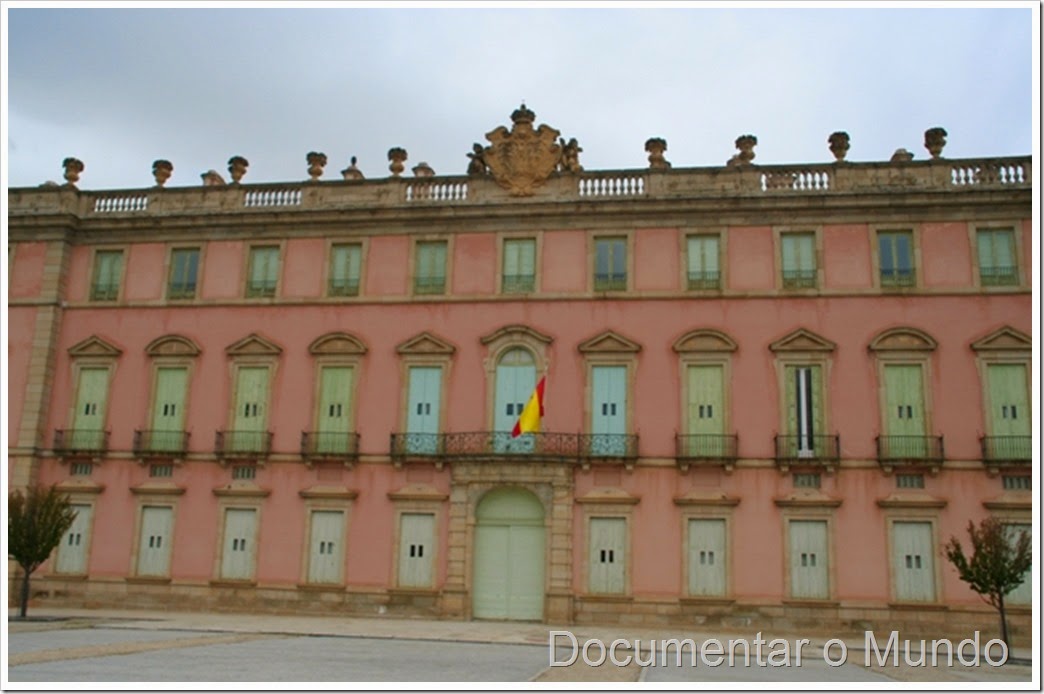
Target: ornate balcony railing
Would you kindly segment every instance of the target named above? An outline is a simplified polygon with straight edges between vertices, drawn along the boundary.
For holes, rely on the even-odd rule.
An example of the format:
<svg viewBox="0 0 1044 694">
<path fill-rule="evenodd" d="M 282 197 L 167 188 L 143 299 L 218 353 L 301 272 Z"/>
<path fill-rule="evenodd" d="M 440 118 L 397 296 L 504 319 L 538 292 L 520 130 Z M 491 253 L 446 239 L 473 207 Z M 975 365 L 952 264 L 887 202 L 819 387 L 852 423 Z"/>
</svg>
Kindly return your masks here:
<svg viewBox="0 0 1044 694">
<path fill-rule="evenodd" d="M 980 281 L 983 286 L 1009 286 L 1018 284 L 1018 274 L 1016 266 L 986 266 L 980 268 Z"/>
<path fill-rule="evenodd" d="M 619 462 L 632 463 L 637 457 L 637 436 L 608 434 L 572 434 L 548 432 L 528 433 L 515 438 L 508 432 L 491 432 L 485 431 L 436 434 L 414 433 L 396 433 L 391 435 L 391 458 L 397 463 L 409 460 L 430 460 L 441 464 L 444 460 L 481 458 L 490 459 L 523 459 L 580 463 L 585 466 L 592 462 Z"/>
<path fill-rule="evenodd" d="M 594 280 L 594 291 L 623 291 L 627 289 L 627 275 L 624 273 L 596 273 Z"/>
<path fill-rule="evenodd" d="M 184 431 L 156 430 L 135 430 L 132 447 L 134 455 L 140 457 L 146 456 L 151 457 L 167 457 L 176 458 L 183 457 L 187 451 L 190 434 Z"/>
<path fill-rule="evenodd" d="M 518 274 L 514 275 L 504 275 L 502 279 L 502 291 L 505 293 L 524 293 L 533 292 L 535 288 L 535 279 L 533 274 Z"/>
<path fill-rule="evenodd" d="M 713 466 L 724 466 L 727 470 L 731 471 L 738 456 L 738 436 L 734 434 L 689 434 L 691 435 L 676 435 L 676 458 L 679 468 L 685 471 L 692 465 Z"/>
<path fill-rule="evenodd" d="M 807 288 L 816 288 L 817 272 L 814 268 L 806 270 L 784 270 L 782 273 L 783 286 L 788 289 Z"/>
<path fill-rule="evenodd" d="M 916 285 L 916 274 L 912 268 L 908 268 L 902 269 L 894 268 L 889 270 L 881 269 L 880 282 L 882 287 L 890 288 L 903 287 L 912 287 Z"/>
<path fill-rule="evenodd" d="M 876 441 L 878 462 L 887 471 L 898 466 L 924 466 L 936 470 L 942 465 L 944 458 L 943 436 L 892 435 L 890 436 L 877 436 Z"/>
<path fill-rule="evenodd" d="M 1028 435 L 1016 435 L 1012 436 L 981 436 L 981 442 L 983 461 L 988 464 L 1001 465 L 1029 465 L 1032 460 L 1032 437 Z"/>
<path fill-rule="evenodd" d="M 215 454 L 219 459 L 238 458 L 266 458 L 271 451 L 272 433 L 265 431 L 244 431 L 226 430 L 216 432 L 215 443 Z"/>
<path fill-rule="evenodd" d="M 446 277 L 415 277 L 413 283 L 414 289 L 414 293 L 418 295 L 440 295 L 445 293 L 446 281 Z"/>
<path fill-rule="evenodd" d="M 720 288 L 720 272 L 716 271 L 690 271 L 687 275 L 687 287 L 691 290 L 711 290 Z"/>
<path fill-rule="evenodd" d="M 56 430 L 53 445 L 54 452 L 60 456 L 81 455 L 101 456 L 107 452 L 109 441 L 109 432 L 100 430 L 72 429 L 70 430 Z"/>
<path fill-rule="evenodd" d="M 301 434 L 301 455 L 305 460 L 324 459 L 332 459 L 353 462 L 358 459 L 359 451 L 359 434 L 354 432 L 310 432 L 306 431 Z"/>
<path fill-rule="evenodd" d="M 838 465 L 840 457 L 839 435 L 775 435 L 775 462 L 782 471 L 792 467 L 810 466 L 831 468 Z"/>
</svg>

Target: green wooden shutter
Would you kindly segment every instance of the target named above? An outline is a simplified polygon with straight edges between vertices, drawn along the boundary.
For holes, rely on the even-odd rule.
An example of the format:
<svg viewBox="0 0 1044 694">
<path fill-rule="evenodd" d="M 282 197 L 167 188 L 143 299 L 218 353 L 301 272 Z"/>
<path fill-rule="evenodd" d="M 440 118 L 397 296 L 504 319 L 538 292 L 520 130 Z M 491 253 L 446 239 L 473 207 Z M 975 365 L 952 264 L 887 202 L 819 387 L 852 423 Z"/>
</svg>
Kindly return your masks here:
<svg viewBox="0 0 1044 694">
<path fill-rule="evenodd" d="M 173 249 L 171 256 L 171 268 L 168 286 L 168 298 L 190 298 L 195 296 L 198 275 L 199 249 L 195 248 Z"/>
<path fill-rule="evenodd" d="M 625 578 L 626 546 L 626 518 L 590 518 L 589 561 L 589 588 L 592 593 L 611 594 L 622 594 L 626 592 Z"/>
<path fill-rule="evenodd" d="M 690 365 L 688 369 L 688 384 L 687 429 L 690 455 L 721 455 L 725 450 L 721 447 L 725 444 L 719 437 L 725 434 L 724 399 L 724 367 L 720 365 Z"/>
<path fill-rule="evenodd" d="M 143 506 L 141 514 L 141 525 L 139 542 L 137 576 L 168 576 L 173 536 L 173 509 L 168 506 Z"/>
<path fill-rule="evenodd" d="M 1026 366 L 1019 364 L 988 364 L 987 373 L 990 403 L 991 432 L 993 436 L 1031 436 L 1031 424 L 1026 373 Z"/>
<path fill-rule="evenodd" d="M 93 510 L 92 506 L 84 504 L 74 504 L 69 507 L 75 514 L 72 524 L 63 536 L 57 550 L 57 555 L 55 561 L 55 571 L 59 573 L 78 574 L 87 574 L 87 564 L 90 540 L 91 521 Z"/>
<path fill-rule="evenodd" d="M 798 252 L 796 246 L 796 238 L 792 235 L 783 235 L 781 239 L 781 251 L 782 269 L 784 273 L 793 272 L 798 270 Z"/>
<path fill-rule="evenodd" d="M 435 516 L 429 513 L 403 513 L 400 518 L 400 531 L 398 573 L 398 587 L 432 587 L 433 568 Z"/>
<path fill-rule="evenodd" d="M 329 282 L 329 294 L 333 296 L 348 296 L 357 294 L 359 285 L 361 269 L 361 248 L 356 244 L 341 244 L 331 247 L 331 261 Z"/>
<path fill-rule="evenodd" d="M 792 598 L 823 599 L 829 598 L 829 573 L 828 528 L 826 521 L 791 520 L 788 527 L 789 539 L 791 594 Z"/>
<path fill-rule="evenodd" d="M 726 596 L 726 536 L 724 519 L 690 519 L 688 523 L 688 572 L 689 594 L 695 596 Z"/>
<path fill-rule="evenodd" d="M 73 448 L 89 450 L 101 448 L 104 440 L 109 372 L 107 368 L 90 368 L 81 368 L 79 374 L 76 403 L 70 444 Z"/>
<path fill-rule="evenodd" d="M 498 452 L 527 452 L 533 450 L 534 440 L 532 434 L 525 434 L 514 440 L 510 435 L 523 409 L 532 395 L 536 382 L 536 369 L 531 356 L 524 350 L 519 349 L 506 353 L 497 366 L 494 405 L 494 449 Z"/>
<path fill-rule="evenodd" d="M 156 390 L 153 403 L 153 416 L 152 420 L 151 449 L 159 451 L 172 451 L 181 450 L 183 437 L 185 412 L 185 398 L 187 386 L 187 369 L 183 367 L 163 367 L 156 370 Z"/>
<path fill-rule="evenodd" d="M 240 367 L 237 373 L 236 404 L 231 443 L 229 442 L 231 450 L 239 450 L 252 451 L 263 450 L 264 437 L 266 432 L 268 371 L 267 367 Z"/>
<path fill-rule="evenodd" d="M 893 523 L 893 572 L 895 583 L 896 599 L 900 601 L 918 601 L 931 602 L 935 600 L 935 581 L 934 556 L 931 524 L 927 522 L 898 522 Z"/>
<path fill-rule="evenodd" d="M 888 447 L 894 457 L 924 458 L 928 452 L 926 437 L 922 367 L 915 364 L 885 365 L 886 411 L 885 423 L 889 440 Z"/>
<path fill-rule="evenodd" d="M 118 293 L 122 262 L 123 251 L 98 251 L 95 255 L 95 265 L 91 296 L 92 300 L 114 300 L 118 299 Z"/>
<path fill-rule="evenodd" d="M 308 583 L 340 584 L 344 554 L 343 540 L 344 536 L 344 512 L 339 510 L 313 510 L 311 516 L 309 551 Z"/>
<path fill-rule="evenodd" d="M 255 560 L 255 540 L 257 513 L 254 509 L 226 509 L 221 571 L 222 578 L 236 580 L 248 580 L 253 577 Z"/>
<path fill-rule="evenodd" d="M 320 389 L 316 448 L 317 452 L 347 452 L 347 440 L 345 435 L 351 432 L 351 400 L 353 368 L 345 366 L 323 366 L 320 371 Z"/>
</svg>

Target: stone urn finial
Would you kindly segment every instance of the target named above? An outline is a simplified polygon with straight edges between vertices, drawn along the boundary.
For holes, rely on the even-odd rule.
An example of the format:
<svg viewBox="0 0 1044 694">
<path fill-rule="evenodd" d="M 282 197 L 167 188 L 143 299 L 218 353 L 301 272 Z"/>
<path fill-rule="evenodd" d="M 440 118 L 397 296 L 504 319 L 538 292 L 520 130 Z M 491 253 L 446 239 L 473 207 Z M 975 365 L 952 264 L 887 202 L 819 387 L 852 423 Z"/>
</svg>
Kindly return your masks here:
<svg viewBox="0 0 1044 694">
<path fill-rule="evenodd" d="M 727 166 L 743 166 L 750 165 L 756 155 L 753 150 L 757 144 L 757 140 L 756 136 L 749 134 L 738 136 L 735 142 L 735 147 L 740 151 L 727 162 Z"/>
<path fill-rule="evenodd" d="M 838 131 L 831 134 L 828 139 L 829 148 L 835 157 L 838 163 L 843 162 L 847 153 L 850 148 L 850 138 L 847 132 L 842 131 Z"/>
<path fill-rule="evenodd" d="M 418 178 L 425 177 L 431 177 L 435 175 L 434 169 L 425 162 L 420 162 L 418 165 L 412 168 L 413 175 Z"/>
<path fill-rule="evenodd" d="M 904 148 L 898 148 L 893 154 L 890 160 L 891 163 L 905 163 L 913 160 L 914 156 L 913 154 Z"/>
<path fill-rule="evenodd" d="M 306 160 L 308 164 L 308 173 L 312 182 L 318 181 L 323 172 L 323 167 L 327 166 L 327 157 L 324 153 L 311 151 L 306 156 Z"/>
<path fill-rule="evenodd" d="M 350 159 L 350 165 L 345 169 L 340 171 L 345 181 L 356 180 L 362 180 L 365 178 L 361 171 L 356 167 L 357 159 L 354 155 Z"/>
<path fill-rule="evenodd" d="M 666 169 L 671 168 L 671 164 L 665 158 L 663 153 L 667 150 L 667 143 L 665 139 L 657 137 L 648 139 L 645 143 L 645 151 L 649 153 L 649 169 Z"/>
<path fill-rule="evenodd" d="M 157 187 L 163 187 L 172 174 L 174 166 L 170 161 L 161 159 L 153 162 L 152 167 L 152 173 L 155 179 Z"/>
<path fill-rule="evenodd" d="M 925 131 L 924 136 L 925 138 L 924 145 L 931 155 L 933 159 L 940 159 L 943 148 L 946 144 L 947 131 L 941 127 L 934 127 Z"/>
<path fill-rule="evenodd" d="M 393 147 L 388 152 L 388 159 L 391 163 L 389 168 L 393 176 L 398 176 L 405 170 L 404 162 L 408 159 L 408 154 L 406 150 L 400 147 Z"/>
<path fill-rule="evenodd" d="M 64 176 L 68 186 L 76 188 L 76 184 L 85 168 L 84 163 L 78 159 L 73 157 L 68 157 L 63 160 L 62 165 L 65 169 Z"/>
<path fill-rule="evenodd" d="M 228 170 L 232 179 L 232 184 L 239 184 L 244 175 L 246 174 L 249 164 L 248 160 L 241 156 L 235 155 L 228 160 Z"/>
</svg>

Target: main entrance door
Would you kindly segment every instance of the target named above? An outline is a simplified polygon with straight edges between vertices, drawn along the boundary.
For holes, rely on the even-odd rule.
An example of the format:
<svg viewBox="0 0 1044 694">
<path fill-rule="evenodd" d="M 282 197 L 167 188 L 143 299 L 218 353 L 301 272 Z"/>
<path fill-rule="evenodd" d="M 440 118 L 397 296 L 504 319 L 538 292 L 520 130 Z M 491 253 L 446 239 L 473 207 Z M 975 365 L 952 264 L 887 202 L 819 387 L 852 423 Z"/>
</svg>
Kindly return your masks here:
<svg viewBox="0 0 1044 694">
<path fill-rule="evenodd" d="M 531 492 L 518 488 L 501 488 L 487 493 L 477 506 L 474 543 L 473 616 L 477 618 L 520 620 L 542 620 L 544 615 L 545 568 L 545 530 L 543 505 Z"/>
</svg>

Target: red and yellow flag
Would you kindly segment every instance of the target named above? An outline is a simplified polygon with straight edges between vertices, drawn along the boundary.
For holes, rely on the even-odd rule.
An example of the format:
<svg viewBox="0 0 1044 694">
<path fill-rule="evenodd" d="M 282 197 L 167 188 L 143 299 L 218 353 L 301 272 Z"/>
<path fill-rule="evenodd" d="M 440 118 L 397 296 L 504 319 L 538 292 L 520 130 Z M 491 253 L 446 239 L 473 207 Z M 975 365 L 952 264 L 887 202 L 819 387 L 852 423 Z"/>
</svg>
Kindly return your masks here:
<svg viewBox="0 0 1044 694">
<path fill-rule="evenodd" d="M 544 413 L 544 392 L 546 376 L 540 379 L 531 397 L 521 413 L 512 431 L 512 437 L 516 438 L 524 433 L 539 432 L 541 427 L 541 418 Z"/>
</svg>

